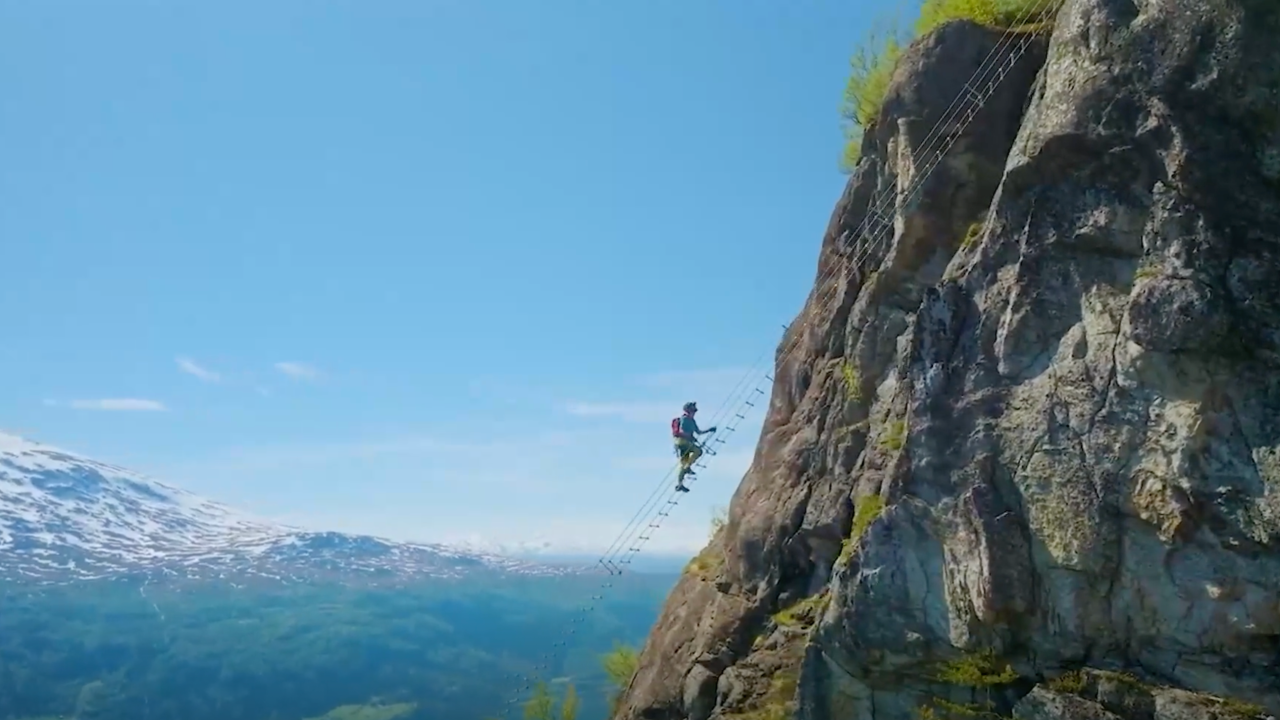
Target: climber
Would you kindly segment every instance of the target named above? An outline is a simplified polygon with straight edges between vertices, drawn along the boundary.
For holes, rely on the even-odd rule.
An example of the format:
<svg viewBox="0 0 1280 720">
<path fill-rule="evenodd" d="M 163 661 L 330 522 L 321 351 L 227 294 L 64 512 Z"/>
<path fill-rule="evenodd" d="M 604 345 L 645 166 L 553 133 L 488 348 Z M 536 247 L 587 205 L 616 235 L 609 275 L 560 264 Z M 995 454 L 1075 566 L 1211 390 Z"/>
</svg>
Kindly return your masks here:
<svg viewBox="0 0 1280 720">
<path fill-rule="evenodd" d="M 686 492 L 690 491 L 684 484 L 684 477 L 693 474 L 692 466 L 703 455 L 703 449 L 697 440 L 697 435 L 710 434 L 717 430 L 714 426 L 704 430 L 700 430 L 694 418 L 698 408 L 695 402 L 688 402 L 683 407 L 683 415 L 672 419 L 671 428 L 676 454 L 680 459 L 680 469 L 677 479 L 676 491 Z"/>
</svg>

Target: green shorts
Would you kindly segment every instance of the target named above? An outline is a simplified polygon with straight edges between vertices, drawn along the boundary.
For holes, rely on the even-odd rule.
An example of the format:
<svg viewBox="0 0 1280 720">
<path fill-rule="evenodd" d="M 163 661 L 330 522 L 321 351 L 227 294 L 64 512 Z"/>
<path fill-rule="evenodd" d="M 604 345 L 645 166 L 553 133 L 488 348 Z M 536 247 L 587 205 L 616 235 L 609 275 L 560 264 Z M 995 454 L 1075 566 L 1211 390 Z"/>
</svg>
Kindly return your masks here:
<svg viewBox="0 0 1280 720">
<path fill-rule="evenodd" d="M 683 439 L 678 439 L 674 444 L 674 451 L 677 457 L 683 457 L 684 455 L 697 448 L 697 444 L 691 441 Z"/>
</svg>

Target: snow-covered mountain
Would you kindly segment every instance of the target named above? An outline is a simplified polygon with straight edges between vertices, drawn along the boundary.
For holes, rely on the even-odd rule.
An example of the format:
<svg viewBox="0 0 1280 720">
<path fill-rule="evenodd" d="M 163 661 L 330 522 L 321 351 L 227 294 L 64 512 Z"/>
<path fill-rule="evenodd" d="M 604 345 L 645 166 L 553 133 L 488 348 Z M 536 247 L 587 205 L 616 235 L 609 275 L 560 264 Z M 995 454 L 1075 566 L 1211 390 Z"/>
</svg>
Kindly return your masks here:
<svg viewBox="0 0 1280 720">
<path fill-rule="evenodd" d="M 405 543 L 352 534 L 307 531 L 259 519 L 133 472 L 0 432 L 0 585 L 18 581 L 43 583 L 118 576 L 214 578 L 242 581 L 255 578 L 302 581 L 318 578 L 408 579 L 415 577 L 457 577 L 473 573 L 562 574 L 569 570 L 446 545 Z"/>
</svg>

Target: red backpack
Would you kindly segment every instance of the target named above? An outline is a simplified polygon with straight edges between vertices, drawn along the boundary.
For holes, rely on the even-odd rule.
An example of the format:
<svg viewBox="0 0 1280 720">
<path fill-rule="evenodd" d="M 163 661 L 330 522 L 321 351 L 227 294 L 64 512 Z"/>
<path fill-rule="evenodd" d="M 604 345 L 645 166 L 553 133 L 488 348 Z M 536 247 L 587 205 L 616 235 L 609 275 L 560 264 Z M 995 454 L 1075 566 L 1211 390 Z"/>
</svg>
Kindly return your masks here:
<svg viewBox="0 0 1280 720">
<path fill-rule="evenodd" d="M 672 419 L 671 423 L 671 427 L 672 437 L 678 438 L 681 437 L 681 417 L 677 417 Z"/>
</svg>

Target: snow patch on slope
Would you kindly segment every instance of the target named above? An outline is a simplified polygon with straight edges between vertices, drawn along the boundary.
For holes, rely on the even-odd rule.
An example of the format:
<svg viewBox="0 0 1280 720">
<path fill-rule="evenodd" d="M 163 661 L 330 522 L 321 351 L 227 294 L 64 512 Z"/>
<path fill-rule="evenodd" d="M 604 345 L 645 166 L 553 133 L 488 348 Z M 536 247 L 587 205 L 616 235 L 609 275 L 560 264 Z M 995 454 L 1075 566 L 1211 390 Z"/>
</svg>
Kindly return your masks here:
<svg viewBox="0 0 1280 720">
<path fill-rule="evenodd" d="M 161 570 L 190 577 L 235 574 L 275 577 L 305 573 L 456 577 L 469 572 L 492 570 L 535 574 L 560 573 L 565 571 L 481 552 L 471 552 L 442 545 L 395 542 L 378 538 L 330 532 L 311 532 L 258 518 L 128 470 L 0 432 L 0 578 L 49 580 L 108 576 L 125 573 Z"/>
</svg>

